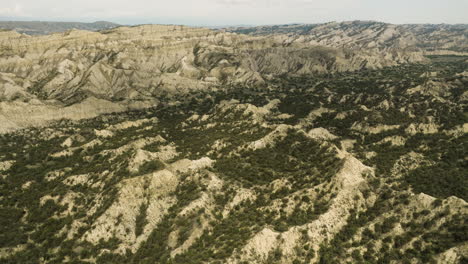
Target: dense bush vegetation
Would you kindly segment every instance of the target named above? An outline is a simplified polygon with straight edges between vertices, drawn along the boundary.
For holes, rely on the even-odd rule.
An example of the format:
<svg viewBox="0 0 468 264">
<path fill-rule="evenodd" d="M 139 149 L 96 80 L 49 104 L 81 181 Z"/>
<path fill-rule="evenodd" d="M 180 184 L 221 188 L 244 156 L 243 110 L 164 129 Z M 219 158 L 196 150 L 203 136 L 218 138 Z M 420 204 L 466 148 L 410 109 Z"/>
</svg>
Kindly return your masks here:
<svg viewBox="0 0 468 264">
<path fill-rule="evenodd" d="M 321 263 L 339 263 L 345 259 L 355 263 L 385 263 L 414 260 L 428 264 L 436 254 L 466 242 L 466 216 L 443 211 L 444 202 L 437 200 L 432 204 L 442 213 L 432 214 L 430 210 L 417 211 L 404 218 L 394 208 L 405 208 L 413 198 L 409 194 L 422 192 L 442 199 L 453 195 L 467 200 L 467 135 L 454 131 L 468 120 L 461 97 L 466 90 L 466 80 L 455 75 L 466 70 L 466 62 L 458 58 L 434 57 L 432 64 L 399 66 L 382 69 L 311 76 L 282 77 L 268 81 L 266 85 L 253 87 L 233 85 L 210 91 L 194 91 L 182 96 L 160 93 L 161 103 L 151 109 L 108 115 L 78 122 L 63 120 L 47 128 L 33 128 L 10 134 L 0 135 L 0 162 L 13 161 L 12 167 L 0 173 L 0 248 L 25 248 L 2 260 L 8 263 L 38 263 L 46 259 L 51 263 L 82 263 L 86 259 L 97 259 L 97 263 L 200 263 L 208 261 L 221 263 L 238 251 L 256 233 L 266 227 L 281 232 L 309 223 L 327 211 L 339 187 L 331 179 L 343 167 L 334 144 L 339 148 L 341 139 L 354 140 L 354 147 L 347 149 L 367 165 L 375 167 L 376 178 L 369 180 L 369 189 L 361 190 L 364 198 L 376 198 L 375 204 L 368 208 L 354 208 L 347 224 L 331 241 L 326 241 L 316 253 L 306 243 L 294 263 L 310 260 L 316 255 Z M 197 176 L 176 172 L 181 182 L 173 196 L 175 202 L 136 253 L 116 254 L 112 252 L 122 242 L 114 237 L 94 245 L 80 239 L 116 200 L 121 180 L 171 167 L 170 162 L 185 158 L 194 160 L 207 156 L 216 161 L 213 167 Z M 165 145 L 174 145 L 178 155 L 170 161 L 153 160 L 143 163 L 134 175 L 127 170 L 135 150 L 116 151 L 139 139 L 158 137 L 166 139 L 142 147 L 147 151 L 158 152 Z M 226 182 L 221 191 L 212 193 L 216 209 L 199 208 L 181 215 L 183 209 L 207 191 L 208 173 L 214 173 Z M 182 245 L 203 222 L 209 226 L 189 249 L 171 259 L 168 241 L 171 231 L 176 233 L 176 246 Z M 155 117 L 157 121 L 117 131 L 109 138 L 98 137 L 94 131 L 119 122 Z M 247 147 L 249 143 L 261 139 L 273 131 L 276 125 L 284 123 L 296 126 L 264 148 L 254 149 Z M 233 100 L 261 108 L 273 99 L 279 99 L 281 103 L 266 116 L 258 116 L 236 103 L 221 110 L 220 103 Z M 148 222 L 147 213 L 149 203 L 144 201 L 139 207 L 135 223 L 135 236 L 141 236 Z M 323 127 L 340 138 L 325 142 L 309 138 L 304 132 L 311 128 Z M 238 204 L 227 215 L 222 213 L 241 186 L 256 195 Z M 409 93 L 409 89 L 431 82 L 449 83 L 448 92 L 433 91 Z M 409 124 L 437 124 L 437 131 L 425 134 L 420 131 L 407 133 Z M 82 140 L 73 140 L 72 149 L 61 157 L 51 155 L 64 150 L 60 143 L 77 134 Z M 86 174 L 86 180 L 79 184 L 67 184 L 65 178 Z M 62 230 L 70 230 L 77 219 L 81 224 L 70 240 Z M 400 168 L 395 167 L 403 158 L 416 153 L 416 158 Z M 271 262 L 280 261 L 283 254 L 279 248 L 269 255 Z M 399 223 L 405 232 L 397 236 L 391 232 Z M 386 140 L 398 136 L 404 138 L 398 145 Z M 436 70 L 439 75 L 431 79 L 425 73 Z M 74 198 L 64 204 L 65 195 L 74 193 Z M 389 129 L 371 130 L 383 125 L 394 126 Z M 99 142 L 91 148 L 85 145 L 93 140 Z M 218 60 L 223 54 L 213 54 L 211 60 Z M 309 112 L 322 109 L 313 116 Z M 274 182 L 282 182 L 277 189 Z M 290 117 L 277 117 L 288 113 Z M 384 216 L 388 211 L 396 214 Z"/>
<path fill-rule="evenodd" d="M 138 170 L 139 173 L 141 174 L 145 174 L 163 169 L 164 169 L 165 166 L 164 163 L 159 160 L 150 160 L 152 161 L 147 161 L 140 166 Z"/>
</svg>

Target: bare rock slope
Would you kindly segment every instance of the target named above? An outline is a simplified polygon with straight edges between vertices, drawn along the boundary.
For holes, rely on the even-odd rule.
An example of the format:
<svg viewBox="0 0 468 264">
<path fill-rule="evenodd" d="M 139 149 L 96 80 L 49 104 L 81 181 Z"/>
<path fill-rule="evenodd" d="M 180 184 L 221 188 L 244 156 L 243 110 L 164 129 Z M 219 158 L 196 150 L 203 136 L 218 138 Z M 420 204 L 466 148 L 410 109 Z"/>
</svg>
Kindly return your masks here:
<svg viewBox="0 0 468 264">
<path fill-rule="evenodd" d="M 46 106 L 39 112 L 56 107 L 66 107 L 73 104 L 81 103 L 87 98 L 93 97 L 103 100 L 112 101 L 121 106 L 108 108 L 107 112 L 113 112 L 120 108 L 124 109 L 141 108 L 156 104 L 155 96 L 164 93 L 183 93 L 199 89 L 207 89 L 228 83 L 258 85 L 276 76 L 287 74 L 294 75 L 351 71 L 367 68 L 376 68 L 426 60 L 417 51 L 393 48 L 391 52 L 366 49 L 352 49 L 345 46 L 338 45 L 339 41 L 335 39 L 328 41 L 312 41 L 282 36 L 249 36 L 200 28 L 193 28 L 182 26 L 168 26 L 147 25 L 134 27 L 121 27 L 99 32 L 76 30 L 44 36 L 29 36 L 10 31 L 0 31 L 0 99 L 7 104 L 18 99 L 30 105 L 32 110 L 42 104 Z M 24 127 L 24 124 L 16 124 L 16 120 L 8 117 L 8 106 L 4 105 L 0 111 L 0 116 L 11 124 L 7 127 Z M 92 109 L 97 107 L 91 107 L 89 115 L 97 114 Z M 62 116 L 54 112 L 48 116 Z M 379 40 L 369 34 L 371 39 Z M 333 31 L 326 34 L 337 33 Z"/>
</svg>

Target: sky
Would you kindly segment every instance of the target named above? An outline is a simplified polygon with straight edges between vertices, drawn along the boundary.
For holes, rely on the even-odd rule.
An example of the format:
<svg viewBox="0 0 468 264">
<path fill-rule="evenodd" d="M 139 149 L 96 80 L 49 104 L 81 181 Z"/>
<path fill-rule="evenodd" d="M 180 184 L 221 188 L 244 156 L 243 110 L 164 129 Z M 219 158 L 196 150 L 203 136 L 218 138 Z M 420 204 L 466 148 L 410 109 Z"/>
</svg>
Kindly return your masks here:
<svg viewBox="0 0 468 264">
<path fill-rule="evenodd" d="M 468 24 L 468 0 L 191 0 L 46 0 L 1 0 L 0 7 L 0 20 L 17 20 L 70 21 L 89 22 L 105 20 L 123 24 L 140 24 L 144 23 L 175 24 L 210 26 L 233 25 L 258 25 L 300 23 L 320 23 L 333 21 L 372 20 L 397 24 L 412 23 L 431 23 L 436 24 L 443 23 L 452 24 L 461 23 Z"/>
</svg>

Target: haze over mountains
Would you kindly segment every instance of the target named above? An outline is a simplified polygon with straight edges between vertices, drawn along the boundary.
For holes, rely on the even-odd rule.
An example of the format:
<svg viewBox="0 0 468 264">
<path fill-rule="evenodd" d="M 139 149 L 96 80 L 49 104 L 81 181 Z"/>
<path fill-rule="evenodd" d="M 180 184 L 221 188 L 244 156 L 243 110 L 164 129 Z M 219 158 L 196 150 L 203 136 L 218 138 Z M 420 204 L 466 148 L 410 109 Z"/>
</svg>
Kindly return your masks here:
<svg viewBox="0 0 468 264">
<path fill-rule="evenodd" d="M 91 23 L 73 22 L 59 22 L 37 21 L 0 21 L 0 29 L 13 30 L 17 32 L 26 34 L 31 35 L 44 35 L 54 33 L 63 32 L 68 30 L 75 29 L 93 31 L 97 31 L 114 28 L 120 25 L 111 22 L 103 21 L 99 21 Z"/>
<path fill-rule="evenodd" d="M 467 172 L 468 114 L 468 25 L 395 25 L 377 22 L 352 21 L 309 25 L 288 25 L 211 29 L 173 25 L 141 25 L 129 27 L 106 23 L 11 25 L 17 30 L 0 30 L 0 262 L 9 263 L 395 263 L 465 263 L 468 258 L 468 181 Z"/>
<path fill-rule="evenodd" d="M 239 28 L 230 29 L 229 31 L 253 35 L 285 34 L 296 38 L 296 41 L 303 41 L 312 44 L 338 47 L 355 48 L 376 48 L 383 49 L 387 48 L 400 49 L 415 49 L 419 48 L 427 51 L 444 50 L 449 50 L 467 52 L 467 43 L 468 25 L 464 24 L 452 25 L 415 24 L 399 25 L 369 21 L 352 21 L 348 22 L 338 23 L 334 22 L 322 24 L 303 24 L 281 25 L 266 26 Z"/>
</svg>

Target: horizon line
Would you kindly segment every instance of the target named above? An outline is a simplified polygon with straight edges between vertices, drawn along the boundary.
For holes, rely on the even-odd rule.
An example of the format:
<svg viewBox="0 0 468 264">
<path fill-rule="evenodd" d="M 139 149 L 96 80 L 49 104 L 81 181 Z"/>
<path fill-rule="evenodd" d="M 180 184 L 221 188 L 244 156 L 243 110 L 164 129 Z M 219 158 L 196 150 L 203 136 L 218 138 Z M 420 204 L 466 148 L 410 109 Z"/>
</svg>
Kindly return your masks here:
<svg viewBox="0 0 468 264">
<path fill-rule="evenodd" d="M 0 22 L 40 22 L 63 23 L 82 23 L 89 24 L 102 22 L 111 23 L 121 26 L 155 25 L 173 25 L 196 26 L 221 27 L 252 27 L 285 25 L 315 25 L 335 23 L 364 22 L 370 22 L 387 24 L 396 25 L 468 25 L 468 23 L 437 23 L 433 22 L 417 23 L 396 23 L 376 20 L 368 19 L 342 20 L 332 20 L 324 22 L 296 22 L 264 23 L 266 24 L 258 23 L 189 23 L 180 23 L 182 24 L 174 23 L 154 22 L 132 23 L 119 23 L 112 19 L 106 20 L 102 20 L 97 19 L 93 20 L 79 19 L 76 20 L 72 19 L 68 20 L 54 19 L 48 20 L 50 19 L 33 18 L 29 19 L 24 17 L 19 18 L 7 17 L 0 17 Z"/>
</svg>

